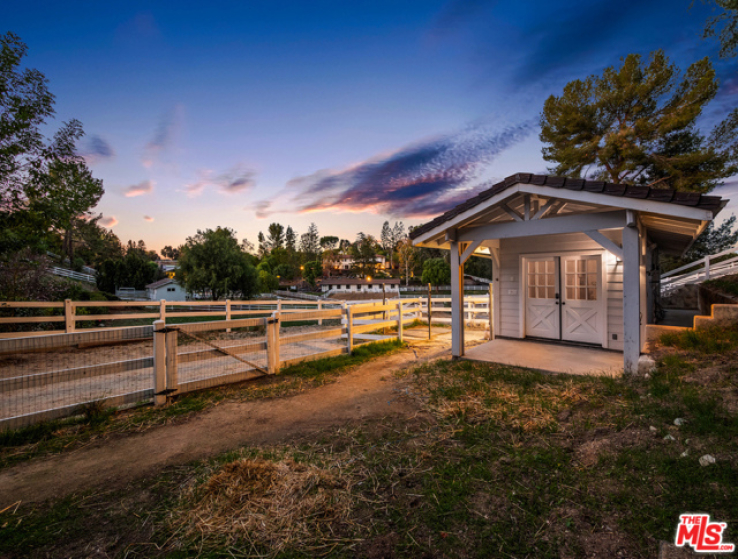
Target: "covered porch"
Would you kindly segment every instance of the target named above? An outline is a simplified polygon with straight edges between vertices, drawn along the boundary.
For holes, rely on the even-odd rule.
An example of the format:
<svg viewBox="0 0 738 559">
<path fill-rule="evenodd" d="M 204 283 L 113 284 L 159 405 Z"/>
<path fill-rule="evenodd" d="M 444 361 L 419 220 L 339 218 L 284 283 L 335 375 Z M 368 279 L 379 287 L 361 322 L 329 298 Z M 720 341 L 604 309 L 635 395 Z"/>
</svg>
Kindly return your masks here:
<svg viewBox="0 0 738 559">
<path fill-rule="evenodd" d="M 527 350 L 539 352 L 542 366 L 532 366 L 546 371 L 545 356 L 560 353 L 563 360 L 584 356 L 586 348 L 553 345 L 527 346 L 494 343 L 496 338 L 584 344 L 599 349 L 602 367 L 610 370 L 615 359 L 619 360 L 618 370 L 635 373 L 646 341 L 646 325 L 652 319 L 659 292 L 659 253 L 683 254 L 727 202 L 718 197 L 576 179 L 520 174 L 511 177 L 410 233 L 415 245 L 450 250 L 452 314 L 452 353 L 455 358 L 484 356 L 484 360 L 513 360 Z M 473 255 L 493 260 L 493 310 L 490 322 L 491 343 L 466 351 L 462 312 L 464 264 Z"/>
</svg>

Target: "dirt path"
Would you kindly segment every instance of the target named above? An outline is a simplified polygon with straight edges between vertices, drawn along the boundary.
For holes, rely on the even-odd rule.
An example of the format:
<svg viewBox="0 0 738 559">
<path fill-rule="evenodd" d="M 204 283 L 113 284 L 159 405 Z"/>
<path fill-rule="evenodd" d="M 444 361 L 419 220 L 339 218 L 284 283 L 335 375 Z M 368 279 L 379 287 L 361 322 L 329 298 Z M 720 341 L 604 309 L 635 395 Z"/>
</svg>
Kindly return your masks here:
<svg viewBox="0 0 738 559">
<path fill-rule="evenodd" d="M 287 442 L 301 436 L 354 421 L 380 417 L 409 415 L 417 411 L 417 403 L 402 394 L 407 381 L 395 378 L 391 373 L 425 361 L 449 354 L 448 343 L 442 340 L 413 342 L 411 347 L 399 353 L 370 361 L 332 383 L 294 396 L 276 399 L 225 403 L 204 412 L 184 423 L 157 427 L 143 433 L 112 440 L 103 440 L 93 445 L 44 459 L 24 463 L 0 472 L 0 509 L 16 501 L 37 502 L 95 488 L 116 486 L 160 472 L 163 468 L 209 457 L 246 445 L 274 444 Z"/>
</svg>

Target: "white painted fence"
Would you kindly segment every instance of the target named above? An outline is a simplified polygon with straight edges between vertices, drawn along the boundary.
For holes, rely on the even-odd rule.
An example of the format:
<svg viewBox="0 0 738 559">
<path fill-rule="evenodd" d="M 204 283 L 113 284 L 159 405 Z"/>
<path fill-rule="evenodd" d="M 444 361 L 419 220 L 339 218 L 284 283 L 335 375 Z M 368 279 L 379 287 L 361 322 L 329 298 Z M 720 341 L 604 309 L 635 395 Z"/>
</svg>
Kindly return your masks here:
<svg viewBox="0 0 738 559">
<path fill-rule="evenodd" d="M 670 271 L 661 275 L 661 296 L 667 296 L 679 287 L 703 282 L 707 280 L 738 273 L 738 246 L 706 257 L 692 263 Z M 717 260 L 730 255 L 734 256 L 716 263 Z"/>
<path fill-rule="evenodd" d="M 359 304 L 320 310 L 290 307 L 279 302 L 269 316 L 256 318 L 229 318 L 223 321 L 168 325 L 161 319 L 153 325 L 0 340 L 0 430 L 18 428 L 44 420 L 57 419 L 82 413 L 84 405 L 101 402 L 109 406 L 120 406 L 151 402 L 161 404 L 178 394 L 246 380 L 267 374 L 277 374 L 281 368 L 305 361 L 348 353 L 359 343 L 403 338 L 403 327 L 419 318 L 420 300 L 397 300 L 382 303 Z M 283 326 L 287 323 L 304 325 L 298 331 Z"/>
<path fill-rule="evenodd" d="M 53 274 L 62 277 L 83 281 L 89 283 L 96 283 L 95 275 L 92 275 L 58 267 L 52 267 L 50 270 Z"/>
</svg>

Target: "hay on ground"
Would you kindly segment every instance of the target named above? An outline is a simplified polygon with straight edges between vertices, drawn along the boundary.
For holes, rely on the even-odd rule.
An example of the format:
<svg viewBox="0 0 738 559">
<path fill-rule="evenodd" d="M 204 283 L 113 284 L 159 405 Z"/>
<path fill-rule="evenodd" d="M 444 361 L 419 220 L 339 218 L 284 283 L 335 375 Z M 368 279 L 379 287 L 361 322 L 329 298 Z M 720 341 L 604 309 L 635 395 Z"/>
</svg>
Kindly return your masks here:
<svg viewBox="0 0 738 559">
<path fill-rule="evenodd" d="M 342 534 L 348 524 L 352 508 L 351 477 L 312 465 L 298 463 L 289 459 L 277 462 L 257 458 L 238 460 L 225 465 L 200 486 L 191 490 L 186 496 L 175 522 L 187 538 L 224 541 L 230 544 L 242 543 L 271 557 L 286 549 L 308 549 L 330 551 L 331 546 L 344 541 Z"/>
</svg>

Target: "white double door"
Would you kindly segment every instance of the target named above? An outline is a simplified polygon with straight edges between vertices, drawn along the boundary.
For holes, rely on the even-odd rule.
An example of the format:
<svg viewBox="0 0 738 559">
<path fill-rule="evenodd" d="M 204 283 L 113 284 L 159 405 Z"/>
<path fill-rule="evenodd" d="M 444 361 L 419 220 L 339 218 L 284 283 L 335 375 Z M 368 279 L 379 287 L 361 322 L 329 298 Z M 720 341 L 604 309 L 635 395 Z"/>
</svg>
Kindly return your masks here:
<svg viewBox="0 0 738 559">
<path fill-rule="evenodd" d="M 602 301 L 602 267 L 600 255 L 555 256 L 533 257 L 524 259 L 525 303 L 525 336 L 597 344 L 602 344 L 605 325 Z"/>
</svg>

